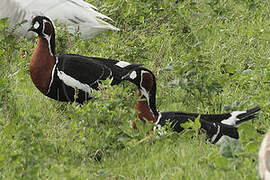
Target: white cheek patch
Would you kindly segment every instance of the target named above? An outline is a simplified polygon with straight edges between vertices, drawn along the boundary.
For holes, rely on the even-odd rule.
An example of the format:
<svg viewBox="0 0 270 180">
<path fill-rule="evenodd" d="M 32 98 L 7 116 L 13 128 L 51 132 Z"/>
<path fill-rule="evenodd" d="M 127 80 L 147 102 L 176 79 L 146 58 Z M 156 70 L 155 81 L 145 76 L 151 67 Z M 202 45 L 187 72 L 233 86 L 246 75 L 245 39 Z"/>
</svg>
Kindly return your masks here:
<svg viewBox="0 0 270 180">
<path fill-rule="evenodd" d="M 131 79 L 135 79 L 137 76 L 137 75 L 136 71 L 134 71 L 130 73 L 130 77 Z"/>
<path fill-rule="evenodd" d="M 37 23 L 36 21 L 33 27 L 36 29 L 38 29 L 40 25 L 40 24 L 37 20 Z"/>
<path fill-rule="evenodd" d="M 119 62 L 115 64 L 117 66 L 123 68 L 128 66 L 129 64 L 130 66 L 130 63 L 123 61 L 119 61 Z"/>
<path fill-rule="evenodd" d="M 66 74 L 62 71 L 59 71 L 57 68 L 57 74 L 59 78 L 60 79 L 68 86 L 75 88 L 77 88 L 89 94 L 91 94 L 93 90 L 88 84 L 84 84 L 80 82 L 72 77 Z"/>
<path fill-rule="evenodd" d="M 231 117 L 220 122 L 227 125 L 229 125 L 236 126 L 236 122 L 240 120 L 241 119 L 237 118 L 238 115 L 246 113 L 246 111 L 234 111 L 231 113 Z"/>
</svg>

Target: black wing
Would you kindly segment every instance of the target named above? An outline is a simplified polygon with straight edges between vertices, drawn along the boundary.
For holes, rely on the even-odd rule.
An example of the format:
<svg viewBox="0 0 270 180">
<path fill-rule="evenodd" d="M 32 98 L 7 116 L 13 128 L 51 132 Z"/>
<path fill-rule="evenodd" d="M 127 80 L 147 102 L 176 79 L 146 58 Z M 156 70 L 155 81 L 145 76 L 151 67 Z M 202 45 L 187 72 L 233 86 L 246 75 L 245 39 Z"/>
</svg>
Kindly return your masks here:
<svg viewBox="0 0 270 180">
<path fill-rule="evenodd" d="M 111 84 L 112 85 L 118 84 L 124 80 L 126 80 L 125 77 L 129 75 L 131 71 L 137 68 L 138 67 L 142 66 L 142 64 L 131 64 L 127 62 L 110 59 L 107 59 L 95 57 L 88 57 L 79 55 L 69 54 L 67 55 L 69 56 L 76 57 L 82 59 L 87 59 L 93 63 L 95 63 L 107 68 L 108 69 L 110 70 L 111 74 L 111 76 L 109 77 L 113 78 L 113 80 Z M 122 67 L 117 64 L 121 62 L 127 63 L 125 64 L 127 65 Z"/>
<path fill-rule="evenodd" d="M 92 88 L 97 89 L 98 81 L 107 79 L 112 73 L 110 69 L 103 65 L 97 63 L 90 58 L 84 57 L 85 56 L 69 55 L 58 56 L 59 65 L 58 63 L 58 70 L 63 72 L 67 75 L 73 78 L 83 84 L 86 84 Z"/>
</svg>

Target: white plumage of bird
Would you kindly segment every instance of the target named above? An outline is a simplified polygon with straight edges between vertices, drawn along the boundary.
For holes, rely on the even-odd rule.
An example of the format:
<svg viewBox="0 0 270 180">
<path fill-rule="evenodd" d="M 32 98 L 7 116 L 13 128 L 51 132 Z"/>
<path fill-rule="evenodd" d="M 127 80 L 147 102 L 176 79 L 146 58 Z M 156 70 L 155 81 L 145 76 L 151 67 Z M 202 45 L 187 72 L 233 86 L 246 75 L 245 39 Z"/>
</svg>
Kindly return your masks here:
<svg viewBox="0 0 270 180">
<path fill-rule="evenodd" d="M 27 32 L 27 30 L 30 26 L 32 18 L 37 15 L 44 15 L 49 17 L 53 20 L 55 20 L 60 24 L 65 24 L 69 32 L 74 33 L 78 31 L 81 33 L 81 39 L 87 39 L 92 37 L 107 30 L 119 30 L 119 29 L 101 19 L 113 20 L 111 18 L 96 11 L 97 9 L 96 7 L 82 0 L 0 0 L 0 19 L 8 17 L 10 25 L 10 29 L 15 35 L 29 38 L 33 37 L 33 34 Z M 21 24 L 20 26 L 16 26 L 17 24 Z"/>
<path fill-rule="evenodd" d="M 265 136 L 261 144 L 260 150 L 259 151 L 259 173 L 262 180 L 270 180 L 270 129 Z"/>
</svg>

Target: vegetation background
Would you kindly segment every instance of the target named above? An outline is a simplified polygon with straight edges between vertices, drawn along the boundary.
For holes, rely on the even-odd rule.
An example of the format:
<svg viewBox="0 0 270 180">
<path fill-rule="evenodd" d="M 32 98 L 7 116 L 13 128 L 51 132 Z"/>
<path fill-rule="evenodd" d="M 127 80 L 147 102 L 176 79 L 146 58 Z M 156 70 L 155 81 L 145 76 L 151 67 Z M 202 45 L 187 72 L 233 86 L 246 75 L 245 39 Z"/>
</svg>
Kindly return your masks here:
<svg viewBox="0 0 270 180">
<path fill-rule="evenodd" d="M 136 132 L 130 128 L 129 121 L 136 120 L 133 107 L 136 101 L 135 86 L 127 82 L 118 86 L 110 87 L 105 83 L 103 91 L 95 92 L 96 99 L 81 107 L 76 104 L 59 103 L 44 96 L 34 86 L 29 75 L 29 61 L 37 40 L 18 39 L 6 33 L 7 21 L 1 20 L 0 29 L 0 179 L 7 179 L 239 179 L 259 179 L 257 153 L 263 136 L 256 133 L 256 129 L 267 131 L 269 126 L 270 110 L 270 47 L 270 4 L 268 0 L 189 0 L 185 1 L 161 0 L 154 1 L 140 0 L 90 0 L 88 1 L 98 7 L 100 11 L 113 19 L 113 24 L 122 30 L 118 32 L 108 32 L 86 41 L 80 40 L 78 36 L 69 35 L 61 29 L 57 29 L 57 54 L 70 53 L 123 60 L 133 63 L 142 63 L 156 74 L 158 86 L 157 106 L 160 111 L 178 111 L 208 113 L 219 113 L 246 109 L 259 105 L 262 109 L 259 117 L 245 124 L 240 127 L 240 143 L 229 141 L 220 146 L 211 144 L 205 141 L 205 136 L 196 134 L 196 127 L 181 134 L 168 133 L 166 136 L 160 137 L 154 134 L 146 135 L 152 124 L 144 126 L 137 121 L 139 128 Z"/>
</svg>

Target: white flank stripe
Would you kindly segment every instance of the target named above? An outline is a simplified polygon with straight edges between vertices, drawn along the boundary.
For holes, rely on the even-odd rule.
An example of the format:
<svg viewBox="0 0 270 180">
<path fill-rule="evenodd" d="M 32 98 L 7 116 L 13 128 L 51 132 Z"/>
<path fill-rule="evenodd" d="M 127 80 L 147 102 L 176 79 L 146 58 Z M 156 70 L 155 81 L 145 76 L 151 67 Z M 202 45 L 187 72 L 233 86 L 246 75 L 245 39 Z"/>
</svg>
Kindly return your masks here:
<svg viewBox="0 0 270 180">
<path fill-rule="evenodd" d="M 246 113 L 246 111 L 233 111 L 231 114 L 230 112 L 231 116 L 231 117 L 225 120 L 221 121 L 221 123 L 228 125 L 230 125 L 235 126 L 237 121 L 238 121 L 240 120 L 236 117 L 241 114 Z"/>
<path fill-rule="evenodd" d="M 59 78 L 60 79 L 68 86 L 75 88 L 77 88 L 83 91 L 89 93 L 87 94 L 91 94 L 93 90 L 89 85 L 85 84 L 82 83 L 70 76 L 66 74 L 62 71 L 59 71 L 57 68 L 57 74 Z"/>
<path fill-rule="evenodd" d="M 119 62 L 115 64 L 117 66 L 123 68 L 128 66 L 129 64 L 130 66 L 130 63 L 123 61 L 119 61 Z"/>
</svg>

